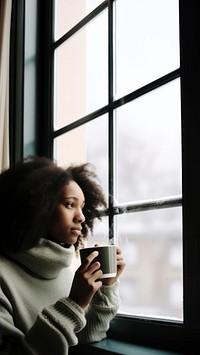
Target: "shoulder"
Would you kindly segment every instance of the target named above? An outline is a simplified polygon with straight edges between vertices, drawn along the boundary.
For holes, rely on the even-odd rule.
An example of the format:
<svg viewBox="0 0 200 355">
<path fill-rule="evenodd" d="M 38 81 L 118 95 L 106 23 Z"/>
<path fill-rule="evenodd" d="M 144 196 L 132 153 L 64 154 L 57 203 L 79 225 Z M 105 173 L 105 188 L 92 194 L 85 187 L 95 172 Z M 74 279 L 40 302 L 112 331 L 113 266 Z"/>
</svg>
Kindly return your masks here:
<svg viewBox="0 0 200 355">
<path fill-rule="evenodd" d="M 1 253 L 0 254 L 0 282 L 2 279 L 6 279 L 12 277 L 13 273 L 15 273 L 15 271 L 17 267 L 16 263 L 10 259 L 10 258 L 5 255 Z"/>
<path fill-rule="evenodd" d="M 5 257 L 7 256 L 1 253 L 0 254 L 0 273 L 1 273 L 3 269 L 9 265 L 11 261 L 10 262 L 9 258 Z"/>
</svg>

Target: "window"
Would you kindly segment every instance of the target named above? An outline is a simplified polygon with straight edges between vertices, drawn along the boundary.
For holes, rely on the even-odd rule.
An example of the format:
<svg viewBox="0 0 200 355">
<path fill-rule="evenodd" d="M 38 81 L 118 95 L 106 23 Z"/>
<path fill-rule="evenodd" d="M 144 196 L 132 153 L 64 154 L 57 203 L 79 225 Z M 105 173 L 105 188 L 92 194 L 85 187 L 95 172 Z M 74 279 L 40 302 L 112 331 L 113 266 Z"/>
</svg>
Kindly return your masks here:
<svg viewBox="0 0 200 355">
<path fill-rule="evenodd" d="M 200 267 L 199 246 L 198 203 L 200 195 L 199 180 L 199 161 L 198 152 L 200 148 L 198 133 L 199 102 L 198 41 L 199 26 L 197 6 L 193 0 L 153 0 L 79 1 L 79 5 L 73 1 L 55 0 L 42 3 L 39 8 L 48 7 L 44 39 L 48 38 L 41 63 L 45 64 L 44 84 L 47 89 L 45 116 L 43 153 L 54 156 L 61 165 L 77 162 L 91 161 L 95 164 L 108 200 L 109 213 L 96 228 L 94 235 L 104 241 L 117 242 L 121 247 L 127 263 L 126 270 L 120 284 L 122 302 L 120 312 L 113 321 L 109 332 L 109 336 L 130 340 L 144 341 L 174 349 L 189 349 L 198 338 L 200 311 L 199 271 Z"/>
<path fill-rule="evenodd" d="M 82 162 L 89 161 L 95 164 L 102 181 L 109 202 L 110 218 L 109 223 L 104 223 L 104 232 L 96 230 L 94 234 L 100 243 L 109 236 L 114 238 L 114 242 L 120 245 L 125 255 L 132 250 L 138 250 L 136 266 L 133 266 L 134 251 L 129 259 L 120 284 L 122 301 L 121 312 L 136 315 L 183 319 L 182 282 L 182 262 L 174 273 L 167 256 L 178 244 L 178 255 L 182 254 L 181 206 L 181 143 L 179 29 L 178 0 L 146 1 L 117 0 L 117 2 L 81 1 L 79 7 L 74 8 L 70 1 L 54 1 L 54 15 L 55 27 L 53 47 L 54 51 L 54 75 L 53 150 L 54 157 L 62 166 L 72 162 Z M 170 297 L 175 280 L 179 284 L 176 297 L 179 301 L 170 302 Z M 129 293 L 133 283 L 135 296 L 131 298 Z M 135 210 L 136 201 L 140 212 Z"/>
</svg>

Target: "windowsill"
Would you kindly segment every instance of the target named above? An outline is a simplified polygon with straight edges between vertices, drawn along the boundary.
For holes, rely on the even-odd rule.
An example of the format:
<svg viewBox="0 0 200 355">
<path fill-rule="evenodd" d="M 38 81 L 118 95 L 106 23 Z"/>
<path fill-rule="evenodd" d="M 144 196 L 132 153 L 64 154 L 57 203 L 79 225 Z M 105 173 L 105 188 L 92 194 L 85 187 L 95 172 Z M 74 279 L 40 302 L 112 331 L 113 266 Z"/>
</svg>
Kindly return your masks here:
<svg viewBox="0 0 200 355">
<path fill-rule="evenodd" d="M 105 354 L 107 353 L 109 355 L 114 354 L 133 355 L 174 355 L 180 355 L 181 353 L 163 350 L 150 347 L 133 344 L 117 340 L 111 339 L 104 339 L 102 341 L 90 344 L 78 346 L 70 349 L 70 354 L 81 354 L 79 353 L 94 354 L 95 352 L 95 355 L 101 354 Z"/>
</svg>

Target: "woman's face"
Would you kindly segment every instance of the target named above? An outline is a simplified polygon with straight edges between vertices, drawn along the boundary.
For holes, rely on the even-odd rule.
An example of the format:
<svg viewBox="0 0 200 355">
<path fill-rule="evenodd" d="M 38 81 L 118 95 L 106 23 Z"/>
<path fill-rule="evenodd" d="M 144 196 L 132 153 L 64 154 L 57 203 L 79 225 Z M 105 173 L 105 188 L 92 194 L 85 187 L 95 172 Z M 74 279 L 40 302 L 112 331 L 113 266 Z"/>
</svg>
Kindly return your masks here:
<svg viewBox="0 0 200 355">
<path fill-rule="evenodd" d="M 82 228 L 81 225 L 85 220 L 82 210 L 84 206 L 85 201 L 83 192 L 79 186 L 75 181 L 71 180 L 69 183 L 62 188 L 61 193 L 60 199 L 57 204 L 53 215 L 50 227 L 48 233 L 50 237 L 52 237 L 58 241 L 66 244 L 71 245 L 76 243 L 78 238 L 81 233 Z"/>
</svg>

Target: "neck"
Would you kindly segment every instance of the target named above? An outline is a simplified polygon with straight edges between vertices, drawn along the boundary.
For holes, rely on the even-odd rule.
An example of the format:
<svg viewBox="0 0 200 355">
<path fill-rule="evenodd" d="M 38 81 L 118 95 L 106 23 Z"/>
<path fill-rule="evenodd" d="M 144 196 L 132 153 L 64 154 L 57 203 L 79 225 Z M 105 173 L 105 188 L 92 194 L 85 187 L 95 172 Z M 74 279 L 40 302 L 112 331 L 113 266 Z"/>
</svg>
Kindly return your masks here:
<svg viewBox="0 0 200 355">
<path fill-rule="evenodd" d="M 57 239 L 52 236 L 48 235 L 46 239 L 50 240 L 55 243 L 65 248 L 69 248 L 70 246 L 70 244 L 65 244 L 67 243 L 61 242 L 61 241 Z"/>
</svg>

